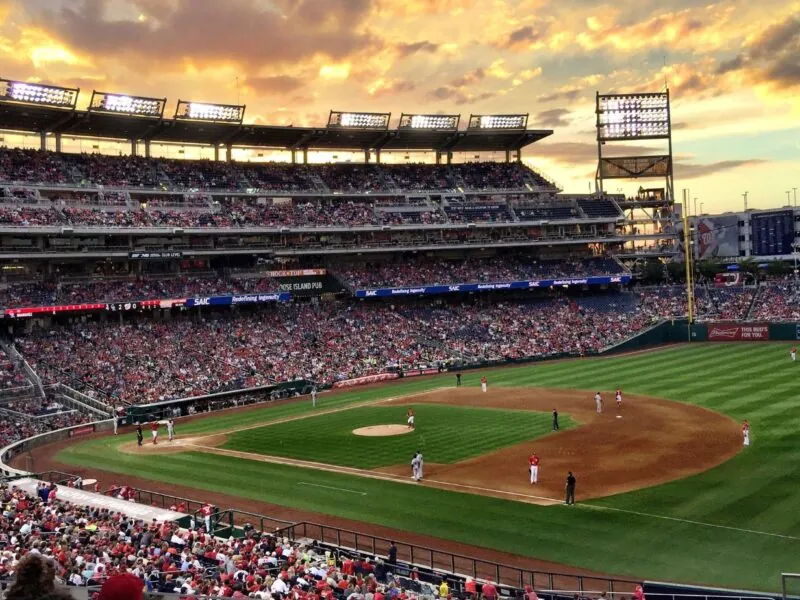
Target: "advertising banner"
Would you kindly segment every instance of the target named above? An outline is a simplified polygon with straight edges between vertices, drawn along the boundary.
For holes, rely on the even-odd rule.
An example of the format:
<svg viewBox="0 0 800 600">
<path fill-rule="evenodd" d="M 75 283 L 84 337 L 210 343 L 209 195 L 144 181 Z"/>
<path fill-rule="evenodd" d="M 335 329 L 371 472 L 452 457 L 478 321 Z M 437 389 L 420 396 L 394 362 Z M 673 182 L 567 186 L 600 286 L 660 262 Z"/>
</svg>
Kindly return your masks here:
<svg viewBox="0 0 800 600">
<path fill-rule="evenodd" d="M 487 283 L 463 283 L 451 285 L 445 285 L 414 287 L 367 289 L 363 290 L 356 290 L 355 295 L 360 298 L 371 297 L 387 297 L 417 295 L 435 295 L 451 293 L 503 290 L 520 290 L 536 288 L 548 288 L 556 286 L 625 284 L 630 283 L 631 275 L 621 275 L 619 276 L 606 276 L 552 280 L 522 281 Z"/>
<path fill-rule="evenodd" d="M 769 340 L 769 328 L 768 324 L 756 324 L 748 323 L 744 324 L 734 323 L 710 323 L 708 326 L 708 341 L 760 341 Z"/>
</svg>

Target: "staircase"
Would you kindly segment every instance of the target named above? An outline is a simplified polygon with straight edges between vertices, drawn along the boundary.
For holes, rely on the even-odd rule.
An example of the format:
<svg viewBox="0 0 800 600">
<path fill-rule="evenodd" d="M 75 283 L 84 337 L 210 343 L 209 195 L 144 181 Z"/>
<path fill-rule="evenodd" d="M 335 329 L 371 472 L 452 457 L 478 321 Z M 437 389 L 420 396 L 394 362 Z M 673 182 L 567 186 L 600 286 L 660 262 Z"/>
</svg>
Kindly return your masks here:
<svg viewBox="0 0 800 600">
<path fill-rule="evenodd" d="M 746 321 L 751 319 L 756 306 L 764 288 L 757 286 L 749 307 L 748 308 L 745 318 Z"/>
</svg>

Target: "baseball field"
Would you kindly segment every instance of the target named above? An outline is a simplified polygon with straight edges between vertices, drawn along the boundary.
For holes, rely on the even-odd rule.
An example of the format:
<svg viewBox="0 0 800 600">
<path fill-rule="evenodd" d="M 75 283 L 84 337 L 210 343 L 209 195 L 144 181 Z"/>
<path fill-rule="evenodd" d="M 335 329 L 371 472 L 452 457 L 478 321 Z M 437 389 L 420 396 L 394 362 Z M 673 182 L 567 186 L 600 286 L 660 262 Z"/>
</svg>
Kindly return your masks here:
<svg viewBox="0 0 800 600">
<path fill-rule="evenodd" d="M 319 396 L 316 409 L 308 400 L 221 414 L 186 423 L 177 422 L 178 441 L 137 449 L 132 433 L 93 439 L 64 447 L 53 460 L 41 452 L 35 460 L 110 482 L 124 482 L 127 476 L 150 480 L 153 489 L 191 488 L 198 499 L 212 493 L 291 508 L 439 538 L 621 576 L 767 590 L 779 589 L 781 571 L 800 571 L 800 443 L 800 366 L 790 361 L 787 343 L 681 345 L 635 355 L 545 363 L 464 374 L 461 389 L 450 374 Z M 382 437 L 355 436 L 354 429 L 404 424 L 408 407 L 416 412 L 416 429 Z M 564 480 L 568 469 L 577 474 L 577 506 L 562 505 Z M 418 449 L 425 457 L 425 482 L 412 483 L 408 463 Z M 526 456 L 534 451 L 541 457 L 540 484 L 529 485 Z M 739 425 L 746 418 L 751 423 L 752 447 L 742 449 Z M 592 397 L 599 389 L 605 399 L 604 413 L 597 415 Z M 618 414 L 612 391 L 621 386 L 625 396 Z M 478 380 L 484 373 L 489 379 L 489 392 L 481 394 Z M 559 410 L 560 431 L 552 431 L 552 408 Z"/>
</svg>

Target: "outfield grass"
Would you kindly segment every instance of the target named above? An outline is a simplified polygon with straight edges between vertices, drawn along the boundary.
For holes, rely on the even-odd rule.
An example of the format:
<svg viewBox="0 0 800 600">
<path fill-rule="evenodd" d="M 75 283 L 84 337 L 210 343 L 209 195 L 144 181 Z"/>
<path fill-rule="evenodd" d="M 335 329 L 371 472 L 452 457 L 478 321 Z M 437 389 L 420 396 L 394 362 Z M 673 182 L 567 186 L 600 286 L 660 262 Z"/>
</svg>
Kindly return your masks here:
<svg viewBox="0 0 800 600">
<path fill-rule="evenodd" d="M 241 431 L 231 435 L 222 448 L 368 469 L 409 463 L 417 449 L 422 452 L 427 462 L 450 464 L 552 433 L 552 417 L 549 413 L 425 404 L 412 405 L 416 416 L 416 429 L 406 434 L 387 437 L 367 437 L 354 435 L 351 430 L 362 427 L 404 423 L 406 406 L 377 406 L 354 408 L 350 410 Z M 574 425 L 567 415 L 560 424 L 564 430 Z M 314 440 L 310 443 L 299 444 L 298 440 Z"/>
<path fill-rule="evenodd" d="M 788 344 L 699 344 L 626 357 L 546 363 L 494 371 L 489 374 L 491 385 L 556 387 L 611 390 L 619 385 L 627 393 L 649 395 L 703 406 L 751 423 L 753 446 L 719 467 L 705 473 L 657 487 L 566 507 L 540 507 L 497 499 L 211 455 L 189 453 L 165 457 L 129 455 L 112 451 L 119 442 L 108 437 L 68 448 L 57 457 L 64 462 L 117 471 L 349 518 L 621 575 L 739 587 L 778 590 L 780 571 L 800 572 L 800 487 L 796 483 L 800 470 L 800 400 L 800 367 L 788 360 Z M 386 397 L 452 383 L 450 375 L 357 392 L 358 400 L 335 399 L 342 403 Z M 252 423 L 252 414 L 226 416 L 227 427 Z M 362 492 L 367 495 L 307 486 L 308 482 Z M 478 386 L 479 372 L 464 375 L 464 384 Z M 276 411 L 308 411 L 306 404 L 272 409 Z M 258 419 L 270 419 L 266 409 Z"/>
</svg>

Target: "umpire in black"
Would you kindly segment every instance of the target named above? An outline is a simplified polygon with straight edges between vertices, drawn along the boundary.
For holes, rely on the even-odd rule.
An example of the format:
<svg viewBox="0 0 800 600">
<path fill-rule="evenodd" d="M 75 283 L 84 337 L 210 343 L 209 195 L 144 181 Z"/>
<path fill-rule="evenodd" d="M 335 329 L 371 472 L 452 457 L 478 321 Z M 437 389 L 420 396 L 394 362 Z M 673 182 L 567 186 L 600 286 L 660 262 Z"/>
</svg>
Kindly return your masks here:
<svg viewBox="0 0 800 600">
<path fill-rule="evenodd" d="M 570 470 L 567 477 L 565 489 L 566 491 L 565 504 L 570 505 L 575 503 L 575 494 L 576 478 Z"/>
</svg>

